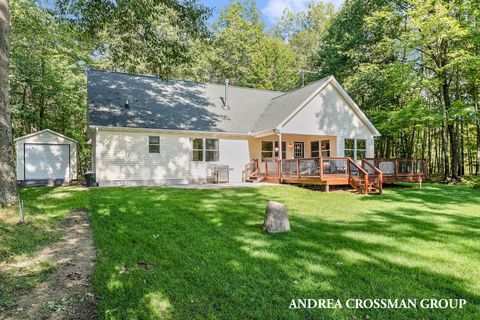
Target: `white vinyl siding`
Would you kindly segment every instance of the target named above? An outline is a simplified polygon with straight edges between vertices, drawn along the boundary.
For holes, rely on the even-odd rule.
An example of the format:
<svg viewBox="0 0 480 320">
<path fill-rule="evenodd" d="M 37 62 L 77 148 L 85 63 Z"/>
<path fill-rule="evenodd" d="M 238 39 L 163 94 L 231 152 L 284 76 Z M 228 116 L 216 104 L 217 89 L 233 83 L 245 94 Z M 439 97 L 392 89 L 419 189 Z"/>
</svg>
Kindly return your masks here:
<svg viewBox="0 0 480 320">
<path fill-rule="evenodd" d="M 100 185 L 151 185 L 197 183 L 206 183 L 212 175 L 214 167 L 221 164 L 230 166 L 230 181 L 241 181 L 243 167 L 248 161 L 248 140 L 239 138 L 218 138 L 219 162 L 193 161 L 193 147 L 192 140 L 196 138 L 185 134 L 159 134 L 160 140 L 160 154 L 150 154 L 147 147 L 149 136 L 156 135 L 147 131 L 133 132 L 118 130 L 99 130 L 96 142 L 96 177 Z"/>
<path fill-rule="evenodd" d="M 374 152 L 373 133 L 354 111 L 333 85 L 329 84 L 289 121 L 281 129 L 282 133 L 287 134 L 321 135 L 337 137 L 335 146 L 336 152 L 330 152 L 332 156 L 343 156 L 344 152 L 344 140 L 347 138 L 354 139 L 354 138 L 367 140 L 367 144 L 366 153 L 367 157 L 373 157 Z"/>
<path fill-rule="evenodd" d="M 291 119 L 281 129 L 281 133 L 288 134 L 323 135 L 336 137 L 335 152 L 330 152 L 332 156 L 343 156 L 345 139 L 362 139 L 366 140 L 366 157 L 373 157 L 374 153 L 374 134 L 354 111 L 348 103 L 332 84 L 328 84 L 322 91 L 311 100 Z"/>
</svg>

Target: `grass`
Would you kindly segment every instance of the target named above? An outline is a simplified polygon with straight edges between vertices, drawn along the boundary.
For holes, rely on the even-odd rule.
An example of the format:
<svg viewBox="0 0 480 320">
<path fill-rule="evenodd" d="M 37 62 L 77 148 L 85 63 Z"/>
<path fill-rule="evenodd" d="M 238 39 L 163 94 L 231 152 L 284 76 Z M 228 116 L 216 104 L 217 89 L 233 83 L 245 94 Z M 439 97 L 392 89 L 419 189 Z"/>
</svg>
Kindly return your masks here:
<svg viewBox="0 0 480 320">
<path fill-rule="evenodd" d="M 18 206 L 6 208 L 0 208 L 0 314 L 3 309 L 15 305 L 17 299 L 23 294 L 46 280 L 55 269 L 54 265 L 49 261 L 40 261 L 33 263 L 26 263 L 37 254 L 40 249 L 49 244 L 59 240 L 60 234 L 57 229 L 58 224 L 72 208 L 82 207 L 87 203 L 86 193 L 74 188 L 39 188 L 35 189 L 21 189 L 21 197 L 24 201 L 26 224 L 19 224 L 20 219 Z M 2 263 L 15 263 L 22 267 L 2 269 Z"/>
<path fill-rule="evenodd" d="M 22 190 L 22 196 L 29 205 L 34 205 L 44 211 L 41 215 L 59 219 L 68 211 L 80 207 L 89 207 L 97 250 L 97 264 L 93 282 L 99 298 L 99 314 L 107 319 L 198 318 L 218 318 L 267 319 L 274 318 L 311 319 L 385 319 L 425 318 L 432 319 L 471 319 L 480 317 L 480 191 L 467 187 L 424 184 L 423 190 L 411 188 L 389 188 L 380 196 L 364 196 L 347 192 L 321 193 L 293 187 L 270 187 L 212 190 L 194 190 L 167 188 L 105 188 L 83 191 L 73 188 L 45 188 Z M 351 298 L 417 298 L 462 298 L 468 301 L 466 307 L 460 310 L 450 309 L 289 309 L 290 300 L 300 298 L 328 298 L 345 300 Z M 263 234 L 261 230 L 266 200 L 283 201 L 288 207 L 292 232 L 287 234 Z M 146 263 L 150 268 L 140 268 L 139 263 Z"/>
</svg>

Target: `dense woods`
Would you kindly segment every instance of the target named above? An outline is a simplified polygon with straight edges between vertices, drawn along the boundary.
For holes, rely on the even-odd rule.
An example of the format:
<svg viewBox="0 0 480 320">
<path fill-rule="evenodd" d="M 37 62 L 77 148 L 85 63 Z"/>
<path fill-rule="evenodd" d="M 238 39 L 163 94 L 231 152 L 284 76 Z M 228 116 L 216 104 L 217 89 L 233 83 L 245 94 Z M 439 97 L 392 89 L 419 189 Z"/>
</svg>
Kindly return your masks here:
<svg viewBox="0 0 480 320">
<path fill-rule="evenodd" d="M 336 13 L 332 4 L 312 1 L 304 12 L 295 13 L 287 11 L 277 23 L 266 26 L 254 1 L 233 2 L 222 10 L 214 22 L 208 22 L 213 10 L 194 0 L 184 1 L 145 0 L 141 5 L 136 1 L 114 1 L 58 0 L 54 6 L 42 7 L 31 0 L 11 0 L 10 79 L 10 99 L 14 135 L 18 136 L 47 127 L 81 141 L 83 171 L 88 168 L 88 147 L 85 143 L 86 117 L 86 81 L 84 72 L 87 67 L 155 75 L 161 77 L 222 83 L 227 77 L 233 85 L 285 91 L 295 89 L 308 82 L 333 74 L 370 118 L 382 134 L 376 141 L 376 157 L 419 157 L 429 159 L 430 171 L 442 179 L 456 179 L 465 174 L 480 174 L 480 51 L 480 36 L 478 28 L 480 9 L 479 1 L 415 0 L 398 1 L 384 0 L 347 0 Z"/>
</svg>

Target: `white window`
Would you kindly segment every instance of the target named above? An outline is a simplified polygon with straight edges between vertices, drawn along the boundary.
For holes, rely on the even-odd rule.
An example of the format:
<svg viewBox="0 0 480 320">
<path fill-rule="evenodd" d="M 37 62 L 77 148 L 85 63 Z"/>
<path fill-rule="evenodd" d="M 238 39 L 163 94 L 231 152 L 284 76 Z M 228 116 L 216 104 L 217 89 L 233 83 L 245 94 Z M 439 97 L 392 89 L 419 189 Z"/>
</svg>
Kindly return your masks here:
<svg viewBox="0 0 480 320">
<path fill-rule="evenodd" d="M 158 136 L 149 136 L 149 153 L 160 153 L 160 137 Z"/>
<path fill-rule="evenodd" d="M 356 160 L 361 160 L 365 158 L 366 156 L 366 140 L 362 139 L 357 139 L 356 142 Z"/>
<path fill-rule="evenodd" d="M 328 140 L 322 140 L 320 141 L 312 141 L 311 144 L 311 157 L 330 157 L 330 141 Z"/>
<path fill-rule="evenodd" d="M 324 157 L 330 157 L 330 141 L 328 140 L 322 140 L 321 143 L 321 156 Z"/>
<path fill-rule="evenodd" d="M 197 138 L 192 140 L 192 161 L 198 161 L 219 162 L 219 139 L 211 139 Z"/>
<path fill-rule="evenodd" d="M 311 157 L 314 158 L 319 157 L 319 141 L 311 141 L 311 147 L 310 145 L 311 153 Z"/>
<path fill-rule="evenodd" d="M 278 157 L 279 153 L 279 146 L 278 141 L 262 141 L 261 160 L 262 161 L 263 161 L 268 158 Z M 282 140 L 282 159 L 286 159 L 286 142 Z"/>
<path fill-rule="evenodd" d="M 358 161 L 366 157 L 366 140 L 364 139 L 345 139 L 345 144 L 344 153 L 345 157 L 348 157 Z"/>
</svg>

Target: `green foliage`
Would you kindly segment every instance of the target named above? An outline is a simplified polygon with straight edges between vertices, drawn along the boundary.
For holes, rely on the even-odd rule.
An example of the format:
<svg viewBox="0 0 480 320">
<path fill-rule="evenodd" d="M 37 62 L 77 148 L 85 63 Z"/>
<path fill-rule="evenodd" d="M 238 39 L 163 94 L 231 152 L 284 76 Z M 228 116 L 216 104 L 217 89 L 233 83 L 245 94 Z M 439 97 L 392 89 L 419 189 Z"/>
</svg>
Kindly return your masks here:
<svg viewBox="0 0 480 320">
<path fill-rule="evenodd" d="M 251 68 L 246 80 L 256 88 L 272 90 L 280 90 L 287 91 L 298 87 L 298 78 L 293 71 L 296 66 L 296 58 L 295 51 L 289 46 L 278 39 L 265 38 L 260 41 L 258 50 L 253 54 Z"/>
<path fill-rule="evenodd" d="M 214 23 L 214 35 L 213 48 L 215 51 L 212 62 L 214 73 L 214 78 L 221 80 L 228 78 L 232 84 L 242 86 L 248 86 L 247 77 L 251 70 L 253 55 L 260 47 L 261 40 L 264 38 L 264 24 L 260 20 L 260 15 L 254 1 L 249 1 L 242 2 L 233 2 L 231 5 L 221 12 L 219 19 Z"/>
<path fill-rule="evenodd" d="M 255 5 L 255 1 L 246 1 L 242 2 L 233 2 L 220 13 L 218 20 L 213 23 L 213 35 L 212 40 L 198 41 L 190 48 L 191 62 L 178 68 L 174 74 L 178 77 L 201 81 L 209 81 L 223 83 L 224 79 L 229 79 L 230 83 L 234 85 L 274 90 L 289 90 L 298 86 L 298 76 L 296 72 L 298 65 L 298 54 L 290 45 L 280 40 L 268 36 L 264 30 L 265 26 L 261 20 L 259 12 Z"/>
<path fill-rule="evenodd" d="M 113 1 L 77 0 L 57 0 L 59 6 L 68 18 L 73 14 L 72 22 L 76 24 L 83 35 L 94 39 L 100 58 L 97 64 L 103 68 L 118 69 L 133 73 L 144 73 L 167 77 L 171 75 L 176 66 L 187 63 L 190 59 L 189 48 L 195 40 L 207 36 L 206 21 L 210 14 L 209 10 L 195 0 L 183 1 L 150 0 L 140 1 Z"/>
<path fill-rule="evenodd" d="M 479 4 L 474 1 L 375 0 L 369 1 L 351 0 L 346 1 L 338 14 L 334 17 L 324 35 L 316 60 L 316 65 L 321 71 L 320 76 L 334 74 L 372 120 L 383 135 L 376 142 L 377 155 L 385 157 L 393 156 L 426 157 L 426 153 L 436 157 L 431 160 L 431 170 L 444 172 L 446 161 L 454 179 L 461 167 L 468 159 L 470 171 L 473 170 L 473 148 L 478 148 L 464 141 L 475 136 L 466 134 L 472 126 L 478 126 L 479 76 L 478 32 Z M 462 151 L 465 146 L 469 148 L 466 152 Z M 441 150 L 449 150 L 442 154 Z"/>
<path fill-rule="evenodd" d="M 25 0 L 13 0 L 11 4 L 10 69 L 10 82 L 11 86 L 10 97 L 12 116 L 13 130 L 16 137 L 46 128 L 62 133 L 79 141 L 82 153 L 82 160 L 84 164 L 89 154 L 85 147 L 86 113 L 86 78 L 84 72 L 86 64 L 90 62 L 89 51 L 82 42 L 77 41 L 78 36 L 74 27 L 65 21 L 56 18 L 54 12 L 37 7 L 33 1 Z"/>
<path fill-rule="evenodd" d="M 279 21 L 273 26 L 273 34 L 287 43 L 291 46 L 297 56 L 297 68 L 314 69 L 315 57 L 319 50 L 328 27 L 334 15 L 334 5 L 327 3 L 313 1 L 306 4 L 306 10 L 294 13 L 287 9 L 284 13 Z"/>
</svg>

